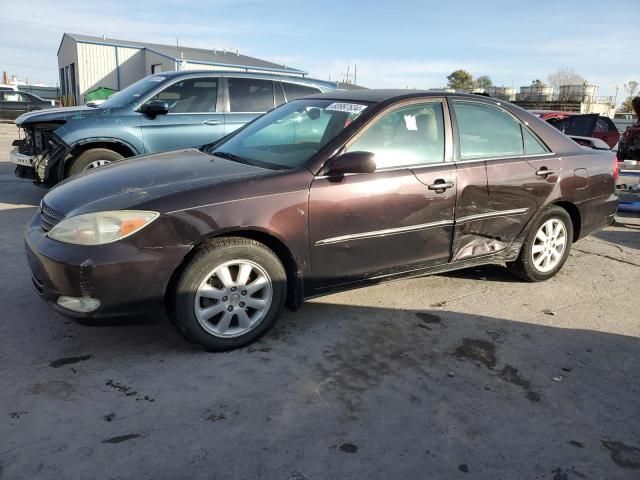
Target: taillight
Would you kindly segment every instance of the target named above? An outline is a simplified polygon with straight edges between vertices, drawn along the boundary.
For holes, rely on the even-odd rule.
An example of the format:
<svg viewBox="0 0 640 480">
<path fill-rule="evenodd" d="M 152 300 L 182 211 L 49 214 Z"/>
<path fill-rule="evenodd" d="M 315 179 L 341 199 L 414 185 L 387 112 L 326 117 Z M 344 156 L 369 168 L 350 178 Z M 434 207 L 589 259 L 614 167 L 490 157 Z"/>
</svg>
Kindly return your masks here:
<svg viewBox="0 0 640 480">
<path fill-rule="evenodd" d="M 619 164 L 617 156 L 614 156 L 613 159 L 614 160 L 613 173 L 614 182 L 618 182 L 617 181 L 619 177 Z"/>
</svg>

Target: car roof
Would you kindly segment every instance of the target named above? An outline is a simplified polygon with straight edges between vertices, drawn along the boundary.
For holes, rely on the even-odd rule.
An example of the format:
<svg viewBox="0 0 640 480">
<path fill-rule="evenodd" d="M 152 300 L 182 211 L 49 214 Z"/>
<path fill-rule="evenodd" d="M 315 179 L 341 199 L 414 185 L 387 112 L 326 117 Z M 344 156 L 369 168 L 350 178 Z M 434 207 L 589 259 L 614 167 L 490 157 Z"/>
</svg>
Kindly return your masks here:
<svg viewBox="0 0 640 480">
<path fill-rule="evenodd" d="M 360 101 L 365 102 L 378 103 L 389 100 L 395 100 L 415 98 L 441 97 L 454 98 L 462 98 L 498 102 L 501 100 L 481 95 L 429 90 L 395 89 L 376 89 L 354 90 L 343 90 L 339 89 L 334 91 L 320 94 L 313 94 L 304 98 L 321 98 L 344 101 Z"/>
<path fill-rule="evenodd" d="M 182 71 L 176 71 L 160 72 L 154 75 L 162 76 L 169 78 L 174 78 L 182 76 L 218 76 L 245 77 L 263 79 L 268 79 L 296 83 L 314 85 L 322 85 L 336 89 L 336 83 L 307 77 L 302 77 L 293 75 L 250 72 L 227 70 L 184 70 Z"/>
</svg>

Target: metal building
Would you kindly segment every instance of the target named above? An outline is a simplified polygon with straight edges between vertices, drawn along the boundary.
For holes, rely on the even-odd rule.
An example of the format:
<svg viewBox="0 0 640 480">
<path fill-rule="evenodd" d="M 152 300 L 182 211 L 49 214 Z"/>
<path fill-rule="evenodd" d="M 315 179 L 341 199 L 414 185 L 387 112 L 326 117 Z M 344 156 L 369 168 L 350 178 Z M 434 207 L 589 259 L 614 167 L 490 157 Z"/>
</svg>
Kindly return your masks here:
<svg viewBox="0 0 640 480">
<path fill-rule="evenodd" d="M 307 72 L 264 60 L 243 55 L 236 50 L 212 50 L 120 40 L 69 33 L 64 33 L 57 53 L 61 92 L 64 105 L 75 105 L 84 104 L 84 94 L 100 87 L 121 90 L 147 75 L 164 71 L 187 70 L 226 70 L 278 74 L 304 77 Z"/>
</svg>

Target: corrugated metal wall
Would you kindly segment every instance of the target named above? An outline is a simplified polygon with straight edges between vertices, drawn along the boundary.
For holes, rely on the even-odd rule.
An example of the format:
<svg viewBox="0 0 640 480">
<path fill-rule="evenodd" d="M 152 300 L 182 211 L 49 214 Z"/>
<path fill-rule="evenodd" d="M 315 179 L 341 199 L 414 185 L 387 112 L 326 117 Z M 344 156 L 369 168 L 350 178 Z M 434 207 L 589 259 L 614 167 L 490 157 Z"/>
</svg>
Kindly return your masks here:
<svg viewBox="0 0 640 480">
<path fill-rule="evenodd" d="M 175 71 L 175 61 L 164 56 L 158 54 L 149 50 L 145 50 L 144 57 L 145 55 L 145 76 L 152 74 L 152 65 L 161 65 L 161 72 Z"/>
<path fill-rule="evenodd" d="M 145 69 L 144 50 L 133 48 L 118 47 L 118 58 L 120 69 L 120 89 L 123 89 L 139 80 L 145 76 Z"/>
<path fill-rule="evenodd" d="M 78 43 L 78 50 L 79 68 L 78 66 L 80 94 L 83 97 L 85 93 L 99 87 L 105 87 L 117 90 L 116 57 L 115 48 L 111 46 L 99 45 L 83 43 Z"/>
</svg>

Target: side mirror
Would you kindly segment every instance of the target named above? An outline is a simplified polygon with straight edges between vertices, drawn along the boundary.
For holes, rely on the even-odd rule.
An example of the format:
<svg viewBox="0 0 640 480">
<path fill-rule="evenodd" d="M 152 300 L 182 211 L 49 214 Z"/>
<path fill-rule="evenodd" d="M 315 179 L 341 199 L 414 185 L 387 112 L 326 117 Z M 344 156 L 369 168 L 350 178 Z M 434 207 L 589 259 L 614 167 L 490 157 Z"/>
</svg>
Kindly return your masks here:
<svg viewBox="0 0 640 480">
<path fill-rule="evenodd" d="M 167 102 L 158 100 L 153 100 L 143 105 L 141 111 L 145 114 L 153 118 L 158 115 L 163 115 L 169 113 L 169 106 Z"/>
<path fill-rule="evenodd" d="M 341 176 L 350 173 L 373 173 L 376 169 L 376 164 L 374 158 L 374 154 L 370 152 L 358 151 L 344 153 L 329 161 L 325 169 L 326 174 L 329 176 Z"/>
</svg>

